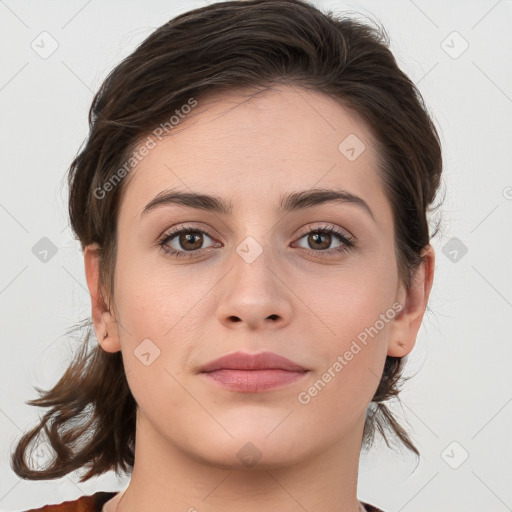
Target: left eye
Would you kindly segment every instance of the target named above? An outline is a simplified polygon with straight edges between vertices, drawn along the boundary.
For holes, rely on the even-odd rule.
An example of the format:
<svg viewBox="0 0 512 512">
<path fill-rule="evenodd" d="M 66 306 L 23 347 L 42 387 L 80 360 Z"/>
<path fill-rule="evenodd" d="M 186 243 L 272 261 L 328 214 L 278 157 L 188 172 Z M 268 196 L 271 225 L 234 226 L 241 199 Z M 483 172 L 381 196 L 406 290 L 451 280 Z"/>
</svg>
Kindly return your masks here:
<svg viewBox="0 0 512 512">
<path fill-rule="evenodd" d="M 319 228 L 310 231 L 301 237 L 299 240 L 305 239 L 307 244 L 310 246 L 318 245 L 321 247 L 315 247 L 318 251 L 322 252 L 329 248 L 333 240 L 333 237 L 339 241 L 339 245 L 332 249 L 336 251 L 341 252 L 348 249 L 354 245 L 352 239 L 347 235 L 339 231 L 335 228 L 329 227 Z"/>
</svg>

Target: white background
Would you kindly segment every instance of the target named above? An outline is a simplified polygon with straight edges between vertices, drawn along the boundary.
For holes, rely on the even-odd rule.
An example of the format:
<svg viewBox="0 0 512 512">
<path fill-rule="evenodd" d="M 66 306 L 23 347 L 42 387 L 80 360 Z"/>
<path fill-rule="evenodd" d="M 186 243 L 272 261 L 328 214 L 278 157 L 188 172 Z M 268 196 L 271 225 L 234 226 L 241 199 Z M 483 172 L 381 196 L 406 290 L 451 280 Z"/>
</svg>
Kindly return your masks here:
<svg viewBox="0 0 512 512">
<path fill-rule="evenodd" d="M 407 374 L 418 373 L 406 385 L 402 396 L 404 417 L 423 458 L 416 470 L 413 457 L 395 453 L 380 443 L 361 458 L 358 497 L 391 512 L 504 512 L 512 509 L 512 428 L 512 381 L 510 367 L 512 359 L 512 90 L 512 1 L 382 0 L 351 2 L 327 0 L 314 3 L 323 8 L 357 11 L 378 18 L 387 29 L 398 64 L 411 76 L 424 96 L 442 138 L 445 165 L 443 187 L 447 195 L 442 209 L 443 230 L 434 242 L 437 253 L 434 289 L 416 346 L 409 359 Z M 121 490 L 129 481 L 111 474 L 80 484 L 74 474 L 55 481 L 28 481 L 19 479 L 9 468 L 9 454 L 21 432 L 33 426 L 43 411 L 24 403 L 37 396 L 32 386 L 51 387 L 62 374 L 73 348 L 64 331 L 91 313 L 81 252 L 68 227 L 66 170 L 87 134 L 87 114 L 93 95 L 109 71 L 160 25 L 177 14 L 208 3 L 204 1 L 155 0 L 118 2 L 93 0 L 41 1 L 0 0 L 0 77 L 1 147 L 0 230 L 2 237 L 0 271 L 1 354 L 0 361 L 0 511 L 16 511 L 71 499 L 100 490 Z M 56 52 L 43 60 L 30 45 L 45 30 L 59 43 Z M 42 237 L 48 237 L 59 249 L 53 258 L 43 264 L 31 250 Z M 457 254 L 442 248 L 455 236 Z M 468 248 L 461 258 L 460 243 Z M 467 453 L 469 458 L 454 470 Z"/>
</svg>

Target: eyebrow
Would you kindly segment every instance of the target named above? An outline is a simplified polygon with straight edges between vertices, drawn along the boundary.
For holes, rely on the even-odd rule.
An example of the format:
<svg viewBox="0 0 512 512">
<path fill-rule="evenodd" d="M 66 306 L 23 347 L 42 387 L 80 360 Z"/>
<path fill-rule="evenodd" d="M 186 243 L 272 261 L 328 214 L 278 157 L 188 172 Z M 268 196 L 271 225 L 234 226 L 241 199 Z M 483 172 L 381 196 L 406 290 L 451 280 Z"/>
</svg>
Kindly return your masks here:
<svg viewBox="0 0 512 512">
<path fill-rule="evenodd" d="M 279 204 L 278 213 L 287 213 L 328 203 L 349 203 L 360 207 L 369 214 L 375 222 L 375 218 L 373 212 L 365 201 L 360 197 L 345 190 L 329 189 L 316 188 L 299 192 L 291 193 L 285 196 L 282 196 Z M 155 196 L 145 207 L 141 215 L 141 217 L 153 210 L 165 205 L 179 205 L 201 210 L 208 211 L 224 215 L 231 215 L 233 211 L 233 203 L 225 201 L 220 197 L 190 192 L 186 192 L 170 190 L 164 190 Z"/>
</svg>

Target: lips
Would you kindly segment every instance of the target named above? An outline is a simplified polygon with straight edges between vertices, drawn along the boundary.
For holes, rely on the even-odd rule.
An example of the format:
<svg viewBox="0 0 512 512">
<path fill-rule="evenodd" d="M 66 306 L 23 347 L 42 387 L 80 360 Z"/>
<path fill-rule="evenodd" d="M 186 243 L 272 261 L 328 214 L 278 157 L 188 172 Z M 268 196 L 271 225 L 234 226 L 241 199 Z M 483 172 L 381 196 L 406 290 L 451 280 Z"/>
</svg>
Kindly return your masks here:
<svg viewBox="0 0 512 512">
<path fill-rule="evenodd" d="M 200 368 L 199 373 L 208 373 L 220 370 L 278 370 L 282 370 L 292 372 L 306 372 L 308 369 L 282 356 L 271 352 L 260 352 L 255 354 L 251 354 L 242 352 L 235 352 L 221 357 L 210 362 L 204 365 Z"/>
<path fill-rule="evenodd" d="M 305 370 L 300 372 L 277 369 L 244 370 L 222 369 L 200 374 L 202 377 L 211 383 L 233 392 L 242 393 L 258 393 L 275 390 L 294 383 L 304 378 L 309 373 Z"/>
</svg>

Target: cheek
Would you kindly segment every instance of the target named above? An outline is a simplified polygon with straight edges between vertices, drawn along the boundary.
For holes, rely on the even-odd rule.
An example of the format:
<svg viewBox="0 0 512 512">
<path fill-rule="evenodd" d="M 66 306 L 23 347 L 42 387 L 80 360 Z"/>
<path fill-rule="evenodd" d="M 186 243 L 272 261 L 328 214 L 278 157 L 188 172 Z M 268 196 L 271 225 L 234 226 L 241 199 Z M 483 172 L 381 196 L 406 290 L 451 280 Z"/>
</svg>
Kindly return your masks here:
<svg viewBox="0 0 512 512">
<path fill-rule="evenodd" d="M 152 417 L 154 424 L 158 424 L 158 418 L 152 416 L 158 412 L 169 411 L 178 414 L 188 402 L 190 398 L 181 385 L 192 348 L 197 344 L 199 335 L 191 322 L 197 315 L 202 316 L 198 293 L 206 293 L 185 282 L 180 282 L 175 273 L 156 273 L 149 269 L 136 265 L 132 266 L 125 263 L 119 266 L 120 271 L 116 289 L 118 307 L 122 326 L 119 330 L 125 371 L 130 389 L 137 403 L 144 413 Z M 168 419 L 166 414 L 164 428 L 169 432 L 173 432 L 173 426 L 167 423 Z"/>
<path fill-rule="evenodd" d="M 308 307 L 306 310 L 310 323 L 307 331 L 312 339 L 311 344 L 315 346 L 315 353 L 325 365 L 315 376 L 317 384 L 310 391 L 306 390 L 305 401 L 310 399 L 316 403 L 315 407 L 329 409 L 329 403 L 336 403 L 342 408 L 329 411 L 333 420 L 345 411 L 354 409 L 354 402 L 363 405 L 370 401 L 379 383 L 387 352 L 390 328 L 396 313 L 397 304 L 395 298 L 397 275 L 393 270 L 392 262 L 388 265 L 368 261 L 363 265 L 356 264 L 337 273 L 331 273 L 330 277 L 317 275 L 312 279 L 304 280 L 301 286 L 301 296 Z"/>
<path fill-rule="evenodd" d="M 161 255 L 153 256 L 149 258 L 120 256 L 116 270 L 116 300 L 121 318 L 130 332 L 145 336 L 153 336 L 157 338 L 176 338 L 174 333 L 187 326 L 190 331 L 190 322 L 199 317 L 204 306 L 204 300 L 214 287 L 216 279 L 212 272 L 207 271 L 200 274 L 187 266 L 169 262 Z"/>
<path fill-rule="evenodd" d="M 352 279 L 346 278 L 342 286 L 333 288 L 318 301 L 315 306 L 321 320 L 311 313 L 312 323 L 308 331 L 315 348 L 315 353 L 323 364 L 314 373 L 308 386 L 301 390 L 302 394 L 297 397 L 299 403 L 314 417 L 322 417 L 326 423 L 334 425 L 347 425 L 357 421 L 364 412 L 378 386 L 386 356 L 391 323 L 396 313 L 392 306 L 394 302 L 393 287 L 386 276 L 367 280 L 364 287 L 352 272 Z"/>
<path fill-rule="evenodd" d="M 323 342 L 317 345 L 329 352 L 334 348 L 341 348 L 377 322 L 379 333 L 385 336 L 390 325 L 389 320 L 382 325 L 379 320 L 383 314 L 393 319 L 395 297 L 398 280 L 392 261 L 387 265 L 380 264 L 376 261 L 363 261 L 328 271 L 323 270 L 314 274 L 301 274 L 294 284 L 294 291 L 304 304 L 298 305 L 310 322 L 311 334 L 315 333 Z"/>
<path fill-rule="evenodd" d="M 179 383 L 186 373 L 191 353 L 197 345 L 205 341 L 201 331 L 205 323 L 204 319 L 212 317 L 211 305 L 207 298 L 216 281 L 211 272 L 199 275 L 189 272 L 185 272 L 183 267 L 144 264 L 136 258 L 129 259 L 121 257 L 116 268 L 115 293 L 120 325 L 119 331 L 125 370 L 130 388 L 138 404 L 142 407 L 153 402 L 178 410 L 186 403 L 187 397 Z"/>
</svg>

